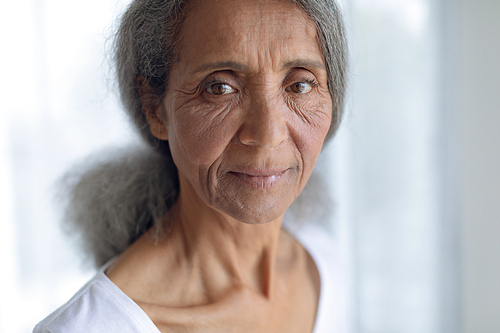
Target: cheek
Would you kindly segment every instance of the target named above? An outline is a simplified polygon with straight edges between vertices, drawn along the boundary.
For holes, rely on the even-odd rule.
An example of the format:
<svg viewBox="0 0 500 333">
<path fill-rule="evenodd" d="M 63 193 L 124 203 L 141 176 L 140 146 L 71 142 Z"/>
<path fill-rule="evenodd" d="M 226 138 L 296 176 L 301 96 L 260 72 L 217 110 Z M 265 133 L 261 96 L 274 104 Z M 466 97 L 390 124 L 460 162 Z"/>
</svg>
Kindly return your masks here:
<svg viewBox="0 0 500 333">
<path fill-rule="evenodd" d="M 306 184 L 311 174 L 317 159 L 322 149 L 324 141 L 330 127 L 331 121 L 331 114 L 332 106 L 328 99 L 323 100 L 321 99 L 310 99 L 301 103 L 294 103 L 293 108 L 297 115 L 294 120 L 290 133 L 302 160 L 302 171 L 299 188 L 302 190 Z"/>
<path fill-rule="evenodd" d="M 295 114 L 293 127 L 291 125 L 291 134 L 296 145 L 302 156 L 304 163 L 315 163 L 317 157 L 321 151 L 324 141 L 330 127 L 332 118 L 332 107 L 330 98 L 310 98 L 303 101 L 288 101 L 289 108 L 293 110 Z"/>
<path fill-rule="evenodd" d="M 237 129 L 237 122 L 229 119 L 232 115 L 230 105 L 215 106 L 203 104 L 190 104 L 179 108 L 169 114 L 169 124 L 168 128 L 169 136 L 169 142 L 174 160 L 180 172 L 193 181 L 197 181 L 194 177 L 200 176 L 200 171 L 212 168 L 227 147 Z"/>
</svg>

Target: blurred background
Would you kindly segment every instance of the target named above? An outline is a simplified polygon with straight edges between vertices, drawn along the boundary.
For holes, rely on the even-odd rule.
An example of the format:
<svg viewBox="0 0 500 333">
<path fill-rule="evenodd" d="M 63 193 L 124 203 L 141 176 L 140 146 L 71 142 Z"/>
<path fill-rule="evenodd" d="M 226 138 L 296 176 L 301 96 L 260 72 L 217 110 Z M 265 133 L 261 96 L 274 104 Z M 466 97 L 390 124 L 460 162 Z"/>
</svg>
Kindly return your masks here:
<svg viewBox="0 0 500 333">
<path fill-rule="evenodd" d="M 335 205 L 330 225 L 342 252 L 350 333 L 500 333 L 500 18 L 500 0 L 343 0 L 342 5 L 346 18 L 350 47 L 349 93 L 344 120 L 337 135 L 324 151 L 321 162 Z M 30 332 L 35 324 L 69 299 L 95 272 L 82 258 L 73 238 L 64 232 L 61 209 L 56 198 L 58 178 L 90 155 L 105 148 L 126 146 L 138 141 L 119 105 L 109 64 L 110 44 L 117 18 L 130 1 L 106 0 L 71 1 L 59 0 L 1 0 L 0 5 L 1 64 L 3 77 L 0 83 L 1 109 L 0 132 L 0 332 Z"/>
</svg>

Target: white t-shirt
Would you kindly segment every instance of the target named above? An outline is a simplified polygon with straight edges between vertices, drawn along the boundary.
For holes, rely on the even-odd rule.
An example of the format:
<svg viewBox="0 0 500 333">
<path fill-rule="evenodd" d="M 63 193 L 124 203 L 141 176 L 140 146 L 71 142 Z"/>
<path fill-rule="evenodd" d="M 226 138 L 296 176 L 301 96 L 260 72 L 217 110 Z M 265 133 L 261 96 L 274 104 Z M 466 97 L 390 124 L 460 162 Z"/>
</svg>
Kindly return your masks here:
<svg viewBox="0 0 500 333">
<path fill-rule="evenodd" d="M 99 269 L 95 277 L 77 292 L 69 301 L 38 324 L 34 329 L 33 333 L 64 333 L 68 332 L 103 333 L 135 333 L 139 332 L 152 333 L 159 333 L 158 329 L 142 309 L 113 283 L 104 273 L 109 263 Z M 346 326 L 346 318 L 344 293 L 342 289 L 341 272 L 339 257 L 334 241 L 322 227 L 311 224 L 305 224 L 299 228 L 287 228 L 292 235 L 302 244 L 312 257 L 318 269 L 321 283 L 320 294 L 314 333 L 347 333 Z"/>
</svg>

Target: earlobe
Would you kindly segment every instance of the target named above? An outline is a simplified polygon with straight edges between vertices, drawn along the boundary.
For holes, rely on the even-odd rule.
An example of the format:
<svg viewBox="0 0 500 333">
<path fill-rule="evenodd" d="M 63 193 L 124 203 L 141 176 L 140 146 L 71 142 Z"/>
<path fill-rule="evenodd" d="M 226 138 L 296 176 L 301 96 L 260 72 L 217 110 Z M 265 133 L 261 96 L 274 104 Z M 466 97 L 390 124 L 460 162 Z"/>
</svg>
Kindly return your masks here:
<svg viewBox="0 0 500 333">
<path fill-rule="evenodd" d="M 159 114 L 161 114 L 161 112 L 155 112 L 149 111 L 145 109 L 144 112 L 152 134 L 157 138 L 161 140 L 168 140 L 168 135 L 166 126 L 164 122 L 160 117 L 159 119 Z"/>
<path fill-rule="evenodd" d="M 144 113 L 152 134 L 157 138 L 161 140 L 168 140 L 168 136 L 167 129 L 165 122 L 163 119 L 163 113 L 161 110 L 161 102 L 158 95 L 150 85 L 143 77 L 138 75 L 136 79 L 137 88 L 142 105 Z"/>
</svg>

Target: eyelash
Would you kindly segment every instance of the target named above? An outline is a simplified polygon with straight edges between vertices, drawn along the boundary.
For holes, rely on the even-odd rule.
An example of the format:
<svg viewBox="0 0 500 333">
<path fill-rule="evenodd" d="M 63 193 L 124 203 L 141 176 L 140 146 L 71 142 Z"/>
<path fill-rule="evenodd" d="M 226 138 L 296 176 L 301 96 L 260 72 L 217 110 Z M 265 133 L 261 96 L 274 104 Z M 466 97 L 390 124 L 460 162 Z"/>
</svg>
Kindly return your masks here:
<svg viewBox="0 0 500 333">
<path fill-rule="evenodd" d="M 294 80 L 294 82 L 287 86 L 289 86 L 299 82 L 304 82 L 310 84 L 312 88 L 315 88 L 319 86 L 319 84 L 316 79 L 306 78 L 305 77 L 297 80 Z"/>
<path fill-rule="evenodd" d="M 296 83 L 300 82 L 304 82 L 310 84 L 312 88 L 315 88 L 319 86 L 319 84 L 316 79 L 313 79 L 304 77 L 297 80 L 296 80 L 288 85 L 286 86 L 288 87 Z M 219 79 L 215 76 L 214 78 L 210 80 L 203 83 L 202 87 L 202 91 L 206 91 L 211 85 L 218 83 L 223 84 L 227 84 L 231 86 L 230 84 L 224 81 Z"/>
<path fill-rule="evenodd" d="M 202 90 L 204 91 L 210 87 L 212 85 L 216 83 L 222 83 L 227 84 L 227 83 L 223 81 L 218 79 L 219 78 L 214 77 L 213 79 L 208 81 L 204 82 L 202 86 L 203 88 Z"/>
</svg>

